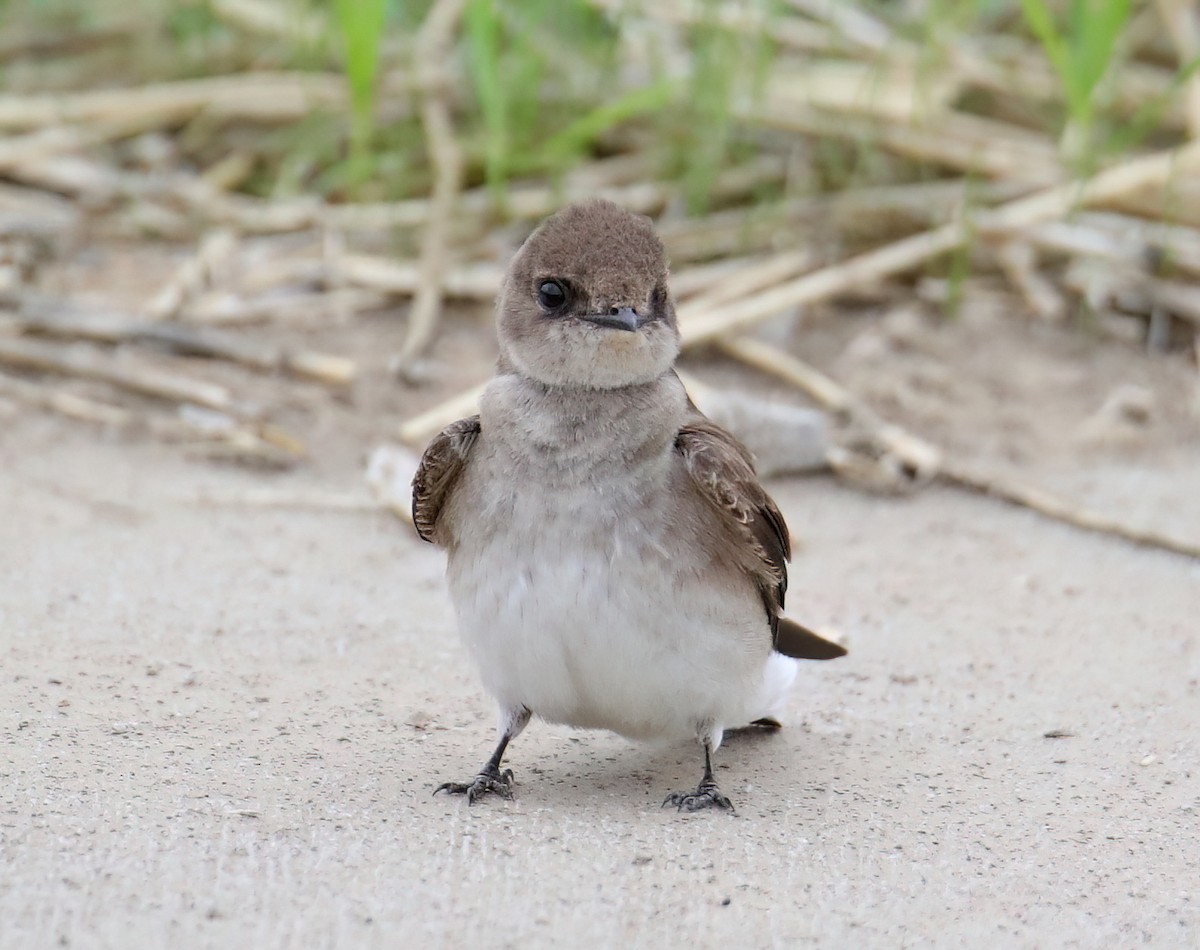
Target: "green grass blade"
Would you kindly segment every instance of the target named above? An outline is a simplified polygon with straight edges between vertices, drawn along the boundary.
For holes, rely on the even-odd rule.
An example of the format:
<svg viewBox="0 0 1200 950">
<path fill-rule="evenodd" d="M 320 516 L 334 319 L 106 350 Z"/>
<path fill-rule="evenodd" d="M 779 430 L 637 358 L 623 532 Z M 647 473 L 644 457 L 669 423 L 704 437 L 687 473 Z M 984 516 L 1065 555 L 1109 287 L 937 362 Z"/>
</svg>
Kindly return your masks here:
<svg viewBox="0 0 1200 950">
<path fill-rule="evenodd" d="M 498 188 L 506 177 L 509 155 L 509 110 L 505 87 L 500 74 L 500 24 L 492 5 L 492 0 L 471 0 L 464 12 L 464 20 L 469 68 L 482 115 L 486 135 L 485 152 L 485 177 L 490 187 Z"/>
<path fill-rule="evenodd" d="M 580 152 L 611 128 L 638 116 L 657 112 L 667 107 L 677 94 L 678 86 L 674 81 L 661 80 L 651 85 L 636 89 L 615 100 L 600 105 L 573 122 L 546 142 L 545 151 L 548 157 L 555 161 L 563 161 Z"/>
<path fill-rule="evenodd" d="M 1077 116 L 1087 109 L 1086 101 L 1080 101 L 1079 91 L 1073 78 L 1074 74 L 1069 47 L 1055 25 L 1051 13 L 1044 0 L 1021 0 L 1022 11 L 1029 26 L 1040 43 L 1051 63 L 1059 75 L 1068 99 L 1068 105 L 1072 114 Z"/>
<path fill-rule="evenodd" d="M 383 33 L 387 7 L 386 0 L 335 0 L 336 17 L 344 38 L 346 57 L 346 70 L 355 109 L 368 111 L 374 103 L 374 84 L 378 66 L 379 43 Z"/>
<path fill-rule="evenodd" d="M 387 0 L 335 0 L 335 12 L 345 47 L 345 70 L 350 87 L 352 108 L 350 176 L 351 182 L 360 181 L 368 176 L 372 164 L 371 145 L 374 129 L 373 119 L 379 46 L 384 29 L 387 11 Z"/>
<path fill-rule="evenodd" d="M 1081 0 L 1076 0 L 1073 9 L 1072 33 L 1076 41 L 1072 63 L 1075 80 L 1083 93 L 1092 96 L 1112 63 L 1116 50 L 1117 40 L 1127 23 L 1131 13 L 1131 0 L 1092 0 L 1086 3 Z M 1083 12 L 1075 13 L 1075 8 L 1081 8 Z M 1078 22 L 1074 22 L 1075 15 L 1081 18 Z"/>
</svg>

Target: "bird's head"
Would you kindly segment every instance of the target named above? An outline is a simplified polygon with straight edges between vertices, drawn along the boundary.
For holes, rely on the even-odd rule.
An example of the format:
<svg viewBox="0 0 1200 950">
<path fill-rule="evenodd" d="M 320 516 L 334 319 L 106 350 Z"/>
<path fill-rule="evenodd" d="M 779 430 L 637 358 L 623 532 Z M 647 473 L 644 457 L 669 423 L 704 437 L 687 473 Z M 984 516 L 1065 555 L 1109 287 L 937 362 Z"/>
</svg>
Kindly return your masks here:
<svg viewBox="0 0 1200 950">
<path fill-rule="evenodd" d="M 543 222 L 526 241 L 509 266 L 499 300 L 498 325 L 502 367 L 547 385 L 607 389 L 647 383 L 663 375 L 672 366 L 680 348 L 674 308 L 667 286 L 668 269 L 664 249 L 649 219 L 600 199 L 568 206 Z"/>
</svg>

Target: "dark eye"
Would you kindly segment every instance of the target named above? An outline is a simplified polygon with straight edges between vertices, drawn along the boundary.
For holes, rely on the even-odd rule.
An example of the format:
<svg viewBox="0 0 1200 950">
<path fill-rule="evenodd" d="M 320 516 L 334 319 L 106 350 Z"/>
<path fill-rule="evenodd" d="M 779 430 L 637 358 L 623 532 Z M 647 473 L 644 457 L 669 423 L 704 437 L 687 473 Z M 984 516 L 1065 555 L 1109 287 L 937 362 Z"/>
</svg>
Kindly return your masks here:
<svg viewBox="0 0 1200 950">
<path fill-rule="evenodd" d="M 557 311 L 565 305 L 567 298 L 565 287 L 558 280 L 545 280 L 538 286 L 537 297 L 539 305 L 547 311 Z"/>
</svg>

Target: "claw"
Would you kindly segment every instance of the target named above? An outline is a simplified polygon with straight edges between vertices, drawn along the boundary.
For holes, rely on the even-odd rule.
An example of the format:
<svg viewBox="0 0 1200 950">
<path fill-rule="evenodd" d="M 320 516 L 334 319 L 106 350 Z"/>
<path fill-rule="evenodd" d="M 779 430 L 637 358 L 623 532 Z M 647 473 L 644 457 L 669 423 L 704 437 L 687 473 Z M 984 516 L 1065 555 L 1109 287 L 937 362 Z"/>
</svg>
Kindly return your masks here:
<svg viewBox="0 0 1200 950">
<path fill-rule="evenodd" d="M 509 769 L 502 771 L 485 769 L 470 783 L 457 783 L 449 782 L 441 784 L 434 790 L 433 795 L 443 791 L 452 794 L 465 794 L 469 805 L 486 794 L 493 793 L 507 800 L 512 800 L 513 771 Z"/>
<path fill-rule="evenodd" d="M 667 796 L 662 806 L 673 805 L 680 811 L 694 812 L 702 809 L 715 807 L 734 813 L 734 808 L 730 799 L 721 793 L 714 781 L 706 780 L 701 782 L 695 792 L 689 793 L 676 792 Z"/>
</svg>

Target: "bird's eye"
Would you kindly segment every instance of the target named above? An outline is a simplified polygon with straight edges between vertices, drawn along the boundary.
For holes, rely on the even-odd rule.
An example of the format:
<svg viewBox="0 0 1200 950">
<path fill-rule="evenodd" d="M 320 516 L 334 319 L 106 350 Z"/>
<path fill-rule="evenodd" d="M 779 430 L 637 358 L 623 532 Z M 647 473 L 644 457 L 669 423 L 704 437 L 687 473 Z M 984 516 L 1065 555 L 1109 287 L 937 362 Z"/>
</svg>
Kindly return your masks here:
<svg viewBox="0 0 1200 950">
<path fill-rule="evenodd" d="M 537 297 L 539 305 L 547 311 L 557 311 L 565 305 L 567 298 L 566 290 L 562 283 L 556 280 L 545 280 L 538 286 Z"/>
</svg>

